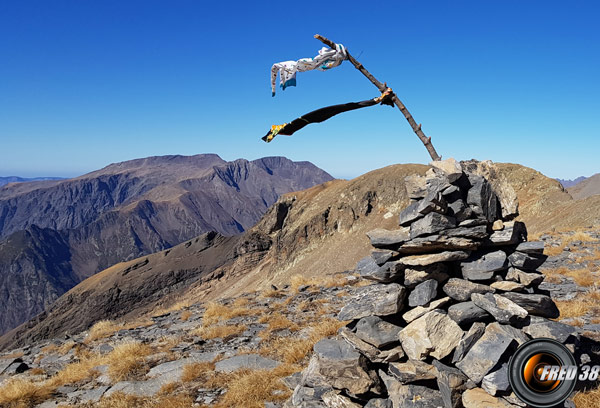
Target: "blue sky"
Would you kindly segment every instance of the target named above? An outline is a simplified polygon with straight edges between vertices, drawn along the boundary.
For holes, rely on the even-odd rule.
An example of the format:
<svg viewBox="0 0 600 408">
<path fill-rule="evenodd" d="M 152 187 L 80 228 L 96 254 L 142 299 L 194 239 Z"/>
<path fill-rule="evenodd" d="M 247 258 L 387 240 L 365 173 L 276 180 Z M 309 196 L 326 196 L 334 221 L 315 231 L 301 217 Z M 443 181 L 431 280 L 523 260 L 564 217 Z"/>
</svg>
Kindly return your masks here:
<svg viewBox="0 0 600 408">
<path fill-rule="evenodd" d="M 273 62 L 314 56 L 322 44 L 311 37 L 317 32 L 345 45 L 377 78 L 391 85 L 444 157 L 473 158 L 525 164 L 553 177 L 571 178 L 600 172 L 597 156 L 600 145 L 600 7 L 597 2 L 509 1 L 268 2 L 132 1 L 23 1 L 0 1 L 0 175 L 39 176 L 74 176 L 120 161 L 153 155 L 215 153 L 227 160 L 282 155 L 295 160 L 309 160 L 338 177 L 348 178 L 389 164 L 411 162 L 427 163 L 430 157 L 398 110 L 382 106 L 346 113 L 321 124 L 309 125 L 291 137 L 278 137 L 268 145 L 260 140 L 272 124 L 281 124 L 319 107 L 375 97 L 378 91 L 347 62 L 330 71 L 299 73 L 298 86 L 270 96 L 269 71 Z"/>
</svg>

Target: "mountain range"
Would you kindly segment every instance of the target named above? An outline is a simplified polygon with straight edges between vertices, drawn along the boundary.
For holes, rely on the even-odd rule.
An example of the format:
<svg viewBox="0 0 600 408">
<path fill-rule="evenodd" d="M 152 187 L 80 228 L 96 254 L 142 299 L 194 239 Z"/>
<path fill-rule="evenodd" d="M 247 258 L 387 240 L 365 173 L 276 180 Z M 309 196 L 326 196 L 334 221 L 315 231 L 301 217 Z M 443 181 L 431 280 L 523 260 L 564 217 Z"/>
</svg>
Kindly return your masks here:
<svg viewBox="0 0 600 408">
<path fill-rule="evenodd" d="M 23 182 L 41 181 L 50 180 L 60 180 L 65 178 L 57 177 L 44 177 L 26 178 L 15 176 L 6 176 L 4 177 L 0 177 L 0 186 L 2 186 L 10 183 Z"/>
<path fill-rule="evenodd" d="M 166 249 L 209 231 L 215 231 L 224 236 L 240 234 L 254 225 L 281 194 L 304 189 L 333 179 L 330 175 L 308 162 L 294 162 L 282 157 L 268 157 L 251 161 L 241 159 L 229 162 L 213 154 L 191 156 L 159 156 L 113 164 L 102 169 L 73 179 L 36 181 L 8 184 L 0 187 L 0 313 L 0 333 L 18 325 L 46 309 L 61 295 L 79 282 L 114 264 Z"/>
<path fill-rule="evenodd" d="M 193 302 L 238 296 L 243 293 L 283 285 L 297 274 L 307 279 L 325 274 L 351 270 L 359 259 L 367 255 L 371 248 L 366 232 L 376 228 L 397 229 L 396 215 L 409 204 L 405 183 L 405 176 L 427 173 L 429 166 L 414 164 L 400 164 L 373 171 L 352 180 L 332 180 L 305 190 L 284 194 L 271 206 L 255 226 L 236 236 L 228 236 L 215 232 L 206 233 L 169 249 L 117 264 L 83 281 L 61 297 L 48 309 L 30 321 L 12 330 L 0 339 L 0 348 L 21 345 L 29 342 L 84 330 L 100 319 L 132 319 L 182 300 Z M 514 192 L 519 202 L 519 220 L 526 222 L 530 235 L 554 229 L 571 229 L 600 222 L 600 194 L 575 201 L 559 182 L 529 168 L 515 164 L 499 163 L 484 166 L 479 162 L 465 163 L 471 170 L 483 174 L 493 183 L 507 183 Z"/>
</svg>

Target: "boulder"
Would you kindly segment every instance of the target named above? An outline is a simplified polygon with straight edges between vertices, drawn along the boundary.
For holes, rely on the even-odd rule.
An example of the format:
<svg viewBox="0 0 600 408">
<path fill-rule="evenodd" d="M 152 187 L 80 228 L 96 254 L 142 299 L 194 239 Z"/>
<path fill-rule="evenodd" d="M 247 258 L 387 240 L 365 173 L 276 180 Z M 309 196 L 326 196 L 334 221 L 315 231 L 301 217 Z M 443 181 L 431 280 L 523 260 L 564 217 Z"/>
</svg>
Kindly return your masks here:
<svg viewBox="0 0 600 408">
<path fill-rule="evenodd" d="M 461 164 L 453 158 L 442 160 L 436 160 L 429 163 L 434 169 L 442 173 L 447 179 L 449 183 L 453 183 L 459 180 L 463 175 L 463 170 Z"/>
<path fill-rule="evenodd" d="M 528 242 L 523 242 L 519 244 L 516 248 L 516 251 L 528 254 L 536 254 L 540 255 L 543 254 L 544 250 L 544 242 L 542 241 L 532 241 Z"/>
<path fill-rule="evenodd" d="M 418 318 L 422 316 L 428 312 L 436 309 L 444 307 L 450 301 L 450 297 L 445 297 L 440 299 L 434 300 L 427 304 L 423 306 L 418 306 L 411 309 L 401 316 L 407 323 L 409 323 Z"/>
<path fill-rule="evenodd" d="M 387 399 L 376 398 L 374 399 L 370 399 L 367 403 L 364 408 L 393 408 L 393 404 L 391 400 Z"/>
<path fill-rule="evenodd" d="M 314 351 L 319 363 L 319 372 L 334 389 L 345 389 L 354 394 L 363 394 L 377 389 L 378 385 L 378 379 L 376 373 L 370 372 L 367 367 L 367 360 L 363 355 L 356 351 L 346 342 L 342 340 L 328 339 L 323 339 L 316 343 L 314 347 Z"/>
<path fill-rule="evenodd" d="M 388 388 L 389 398 L 392 402 L 394 408 L 422 408 L 443 407 L 443 400 L 440 391 L 429 388 L 425 386 L 411 384 L 403 385 L 397 382 Z"/>
<path fill-rule="evenodd" d="M 509 403 L 503 399 L 495 397 L 489 394 L 484 390 L 480 388 L 474 388 L 464 392 L 462 396 L 462 401 L 464 408 L 483 408 L 481 407 L 490 408 L 516 408 L 516 406 Z"/>
<path fill-rule="evenodd" d="M 565 343 L 569 336 L 577 336 L 577 328 L 566 324 L 554 321 L 542 317 L 532 316 L 531 317 L 529 324 L 523 328 L 524 332 L 533 338 L 550 338 L 558 341 L 561 343 Z"/>
<path fill-rule="evenodd" d="M 509 256 L 508 259 L 511 265 L 516 268 L 529 271 L 534 271 L 545 262 L 548 256 L 536 254 L 528 254 L 516 251 Z"/>
<path fill-rule="evenodd" d="M 478 293 L 482 294 L 485 293 L 494 292 L 493 288 L 487 285 L 480 284 L 457 278 L 450 278 L 442 288 L 443 292 L 452 298 L 458 301 L 462 302 L 470 300 L 472 293 Z"/>
<path fill-rule="evenodd" d="M 470 206 L 474 213 L 482 217 L 492 224 L 497 219 L 499 214 L 499 204 L 498 199 L 489 182 L 483 177 L 472 174 L 468 174 L 469 182 L 471 183 L 471 187 L 468 191 L 467 196 L 467 204 Z"/>
<path fill-rule="evenodd" d="M 403 228 L 396 230 L 388 230 L 379 228 L 368 232 L 367 231 L 367 235 L 370 240 L 372 246 L 376 248 L 383 248 L 399 246 L 410 239 L 410 228 Z"/>
<path fill-rule="evenodd" d="M 397 261 L 390 261 L 380 266 L 377 263 L 371 256 L 367 256 L 359 261 L 356 267 L 356 271 L 361 277 L 378 282 L 392 282 L 401 279 L 403 276 L 405 266 Z"/>
<path fill-rule="evenodd" d="M 403 383 L 412 383 L 420 381 L 436 379 L 437 371 L 434 366 L 418 360 L 409 360 L 402 363 L 389 363 L 389 370 L 390 374 Z"/>
<path fill-rule="evenodd" d="M 477 253 L 473 255 L 468 259 L 460 263 L 463 278 L 469 280 L 488 280 L 492 278 L 495 272 L 503 270 L 507 268 L 507 257 L 505 251 L 494 251 L 496 252 L 484 253 Z"/>
<path fill-rule="evenodd" d="M 338 315 L 338 320 L 352 320 L 374 315 L 381 316 L 393 315 L 401 311 L 406 293 L 406 289 L 402 286 L 396 283 L 388 284 L 374 284 L 360 288 L 347 305 L 342 308 Z"/>
<path fill-rule="evenodd" d="M 437 296 L 438 283 L 435 279 L 430 279 L 417 285 L 410 293 L 408 297 L 408 303 L 409 307 L 423 306 L 427 304 L 433 299 Z"/>
<path fill-rule="evenodd" d="M 525 286 L 519 283 L 512 281 L 507 280 L 505 281 L 500 281 L 494 282 L 489 286 L 492 288 L 499 291 L 506 292 L 520 292 L 524 290 Z"/>
<path fill-rule="evenodd" d="M 416 221 L 424 217 L 424 214 L 419 212 L 419 203 L 420 202 L 416 201 L 409 204 L 399 215 L 399 225 L 403 227 L 409 226 Z"/>
<path fill-rule="evenodd" d="M 422 218 L 415 221 L 410 224 L 410 238 L 413 239 L 425 235 L 431 235 L 446 229 L 454 228 L 457 225 L 456 218 L 440 214 L 436 212 L 430 212 Z"/>
<path fill-rule="evenodd" d="M 495 396 L 499 391 L 506 391 L 510 388 L 510 384 L 508 378 L 508 364 L 504 363 L 501 367 L 489 373 L 483 378 L 481 386 L 484 390 L 490 394 Z"/>
<path fill-rule="evenodd" d="M 526 287 L 537 286 L 542 283 L 545 278 L 543 274 L 539 273 L 535 273 L 522 271 L 516 268 L 510 267 L 508 271 L 506 276 L 506 280 L 518 282 Z"/>
<path fill-rule="evenodd" d="M 462 408 L 462 394 L 467 388 L 466 384 L 468 379 L 461 371 L 453 367 L 446 366 L 437 360 L 433 360 L 433 365 L 437 371 L 437 376 L 436 376 L 438 387 L 442 396 L 445 408 Z"/>
<path fill-rule="evenodd" d="M 409 266 L 426 266 L 442 262 L 449 262 L 462 260 L 468 258 L 470 253 L 467 251 L 445 251 L 443 252 L 430 254 L 405 256 L 397 261 L 404 265 Z"/>
<path fill-rule="evenodd" d="M 554 301 L 548 296 L 540 294 L 529 294 L 510 292 L 502 293 L 502 296 L 512 301 L 527 311 L 531 315 L 549 318 L 559 318 L 560 313 Z"/>
<path fill-rule="evenodd" d="M 525 226 L 522 222 L 515 221 L 503 222 L 503 229 L 499 230 L 495 230 L 489 237 L 485 243 L 492 246 L 503 246 L 514 245 L 526 239 L 527 232 Z"/>
<path fill-rule="evenodd" d="M 511 300 L 503 296 L 489 293 L 485 294 L 481 294 L 473 293 L 471 299 L 475 304 L 489 313 L 500 323 L 510 324 L 514 324 L 524 319 L 528 316 L 528 312 L 520 306 L 515 303 Z M 502 294 L 507 295 L 508 293 Z"/>
<path fill-rule="evenodd" d="M 469 251 L 479 249 L 481 242 L 468 238 L 460 237 L 450 237 L 442 235 L 429 235 L 431 236 L 416 238 L 409 241 L 398 248 L 398 251 L 403 254 L 412 254 L 429 253 L 438 251 L 467 250 Z"/>
<path fill-rule="evenodd" d="M 404 180 L 409 199 L 419 199 L 425 197 L 427 190 L 427 178 L 416 174 L 407 176 Z"/>
<path fill-rule="evenodd" d="M 452 363 L 455 363 L 463 359 L 465 355 L 469 352 L 470 348 L 481 338 L 485 331 L 486 327 L 485 323 L 479 322 L 475 322 L 468 331 L 464 334 L 456 348 L 452 359 Z"/>
<path fill-rule="evenodd" d="M 338 334 L 353 347 L 357 350 L 363 354 L 371 361 L 375 362 L 379 358 L 380 350 L 376 347 L 360 338 L 358 335 L 346 327 L 343 327 L 338 330 Z"/>
<path fill-rule="evenodd" d="M 401 327 L 385 321 L 377 316 L 370 316 L 360 319 L 356 324 L 356 335 L 363 340 L 372 345 L 378 348 L 381 348 L 394 343 L 398 341 L 398 334 L 401 329 Z"/>
<path fill-rule="evenodd" d="M 444 313 L 437 310 L 433 310 L 410 323 L 400 331 L 399 338 L 403 349 L 409 358 L 415 360 L 423 360 L 429 356 L 439 359 L 442 359 L 453 351 L 462 337 L 463 332 L 458 325 Z"/>
<path fill-rule="evenodd" d="M 427 193 L 425 197 L 421 200 L 419 202 L 417 209 L 418 212 L 424 215 L 434 212 L 442 214 L 446 214 L 448 205 L 446 201 L 441 192 L 437 191 L 432 191 Z"/>
<path fill-rule="evenodd" d="M 390 250 L 384 249 L 381 249 L 373 251 L 372 250 L 371 257 L 375 262 L 377 265 L 381 266 L 383 265 L 390 260 L 398 256 L 399 254 L 398 252 Z"/>
<path fill-rule="evenodd" d="M 448 269 L 446 265 L 442 263 L 438 263 L 427 266 L 421 267 L 409 267 L 404 270 L 404 285 L 409 288 L 413 288 L 417 285 L 429 279 L 434 279 L 440 283 L 445 282 L 448 278 L 448 274 L 446 273 Z"/>
<path fill-rule="evenodd" d="M 478 384 L 482 381 L 483 377 L 495 367 L 509 348 L 516 344 L 514 337 L 509 334 L 497 323 L 491 323 L 486 328 L 484 333 L 469 350 L 463 359 L 456 363 L 456 367 L 468 376 L 474 383 Z"/>
<path fill-rule="evenodd" d="M 490 316 L 485 310 L 481 308 L 476 305 L 471 301 L 458 303 L 453 305 L 448 308 L 448 316 L 458 324 L 462 326 L 467 325 L 471 323 L 483 320 Z"/>
<path fill-rule="evenodd" d="M 452 216 L 456 219 L 458 223 L 464 222 L 473 216 L 473 211 L 462 199 L 459 199 L 448 204 L 447 215 Z"/>
</svg>

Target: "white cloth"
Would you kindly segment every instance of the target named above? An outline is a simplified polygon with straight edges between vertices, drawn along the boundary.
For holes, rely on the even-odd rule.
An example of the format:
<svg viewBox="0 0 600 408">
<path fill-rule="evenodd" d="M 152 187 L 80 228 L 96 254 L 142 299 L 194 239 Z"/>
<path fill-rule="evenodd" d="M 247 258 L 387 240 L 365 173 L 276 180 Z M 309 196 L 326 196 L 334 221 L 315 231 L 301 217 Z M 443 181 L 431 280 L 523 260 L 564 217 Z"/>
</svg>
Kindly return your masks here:
<svg viewBox="0 0 600 408">
<path fill-rule="evenodd" d="M 296 86 L 296 72 L 303 72 L 316 69 L 323 71 L 333 68 L 341 64 L 347 57 L 345 47 L 341 44 L 336 44 L 336 50 L 327 47 L 323 47 L 318 51 L 318 55 L 314 58 L 304 58 L 297 61 L 285 61 L 273 64 L 271 71 L 271 76 L 272 96 L 275 96 L 277 74 L 279 73 L 280 77 L 280 86 L 283 90 L 289 86 Z"/>
</svg>

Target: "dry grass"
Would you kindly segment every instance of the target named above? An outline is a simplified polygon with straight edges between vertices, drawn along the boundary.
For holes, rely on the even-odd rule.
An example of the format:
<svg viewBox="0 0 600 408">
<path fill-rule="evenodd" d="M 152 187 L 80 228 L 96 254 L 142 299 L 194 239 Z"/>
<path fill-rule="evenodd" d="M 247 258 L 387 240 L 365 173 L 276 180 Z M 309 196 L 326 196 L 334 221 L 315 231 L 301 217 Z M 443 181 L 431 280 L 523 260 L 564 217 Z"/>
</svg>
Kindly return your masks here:
<svg viewBox="0 0 600 408">
<path fill-rule="evenodd" d="M 225 305 L 215 302 L 208 303 L 203 316 L 203 324 L 206 326 L 236 317 L 254 315 L 260 313 L 260 309 L 252 310 L 247 306 L 249 300 L 245 298 L 239 298 L 231 305 Z"/>
<path fill-rule="evenodd" d="M 340 327 L 346 326 L 347 322 L 341 322 L 336 319 L 330 318 L 322 320 L 318 323 L 310 327 L 310 335 L 306 338 L 294 338 L 282 337 L 270 338 L 263 342 L 259 350 L 259 354 L 274 357 L 279 360 L 291 364 L 296 364 L 302 362 L 309 354 L 318 341 L 326 337 L 336 334 Z"/>
<path fill-rule="evenodd" d="M 100 320 L 93 325 L 90 329 L 87 336 L 84 341 L 84 343 L 88 344 L 99 339 L 107 338 L 122 328 L 122 325 L 112 321 L 106 320 Z"/>
<path fill-rule="evenodd" d="M 306 285 L 309 286 L 317 286 L 319 283 L 316 278 L 309 278 L 305 276 L 297 274 L 294 275 L 290 277 L 290 287 L 293 292 L 297 293 L 300 286 Z"/>
<path fill-rule="evenodd" d="M 263 298 L 282 298 L 286 296 L 286 295 L 285 291 L 277 289 L 278 290 L 270 288 L 263 291 L 260 295 Z"/>
<path fill-rule="evenodd" d="M 139 397 L 118 392 L 107 398 L 103 398 L 97 403 L 86 405 L 83 407 L 114 408 L 161 408 L 165 407 L 174 408 L 188 408 L 194 406 L 194 399 L 189 395 L 184 394 L 172 395 L 160 395 L 153 397 Z"/>
<path fill-rule="evenodd" d="M 111 379 L 116 382 L 126 379 L 132 378 L 146 373 L 147 369 L 147 365 L 145 361 L 145 357 L 153 353 L 150 346 L 136 341 L 131 341 L 119 344 L 106 356 L 105 360 L 109 367 L 108 372 Z"/>
<path fill-rule="evenodd" d="M 183 336 L 163 336 L 155 343 L 156 351 L 159 352 L 170 353 L 172 348 L 173 348 L 179 344 L 183 341 Z"/>
<path fill-rule="evenodd" d="M 587 313 L 598 314 L 600 311 L 600 290 L 595 289 L 589 291 L 584 294 L 578 296 L 571 300 L 563 301 L 557 301 L 555 302 L 560 312 L 560 319 L 569 318 L 577 318 L 583 316 Z"/>
<path fill-rule="evenodd" d="M 562 235 L 561 240 L 561 245 L 545 248 L 544 252 L 546 255 L 553 256 L 559 255 L 568 245 L 576 241 L 580 241 L 586 243 L 595 242 L 595 239 L 588 234 L 582 231 L 578 231 L 571 235 Z"/>
<path fill-rule="evenodd" d="M 181 383 L 188 383 L 205 377 L 209 374 L 215 370 L 215 364 L 211 362 L 196 362 L 184 366 L 183 371 L 181 378 Z"/>
<path fill-rule="evenodd" d="M 241 334 L 247 329 L 247 325 L 215 325 L 217 326 L 201 327 L 195 330 L 190 334 L 194 335 L 198 335 L 204 339 L 225 338 L 231 336 L 236 336 Z"/>
<path fill-rule="evenodd" d="M 21 351 L 17 352 L 14 352 L 6 355 L 0 356 L 0 359 L 14 359 L 19 358 L 24 356 L 24 353 Z"/>
<path fill-rule="evenodd" d="M 69 364 L 47 381 L 47 386 L 56 387 L 67 384 L 75 384 L 83 380 L 95 378 L 99 373 L 93 369 L 95 367 L 104 364 L 104 359 L 102 356 L 95 354 L 91 354 L 82 358 L 77 362 Z"/>
<path fill-rule="evenodd" d="M 181 312 L 180 316 L 180 320 L 185 321 L 186 321 L 190 318 L 192 314 L 191 311 L 187 310 L 185 310 Z"/>
<path fill-rule="evenodd" d="M 21 379 L 12 379 L 0 386 L 0 406 L 7 408 L 21 408 L 30 407 L 42 402 L 50 397 L 55 390 L 43 383 L 39 384 L 33 382 L 29 380 Z"/>
<path fill-rule="evenodd" d="M 264 330 L 268 333 L 271 333 L 278 330 L 287 329 L 291 331 L 297 331 L 300 327 L 286 316 L 278 312 L 262 316 L 258 321 L 259 323 L 268 324 L 268 329 Z"/>
<path fill-rule="evenodd" d="M 284 401 L 291 396 L 291 392 L 279 379 L 298 371 L 297 367 L 288 365 L 284 365 L 272 370 L 242 370 L 232 373 L 227 376 L 227 392 L 218 402 L 214 408 L 242 407 L 247 408 L 264 408 L 266 401 L 279 402 Z"/>
<path fill-rule="evenodd" d="M 553 269 L 547 269 L 542 272 L 546 275 L 546 281 L 553 283 L 560 283 L 561 281 L 560 276 L 568 277 L 573 279 L 579 286 L 588 287 L 594 286 L 597 282 L 597 278 L 593 275 L 591 271 L 587 269 L 570 269 L 565 266 Z"/>
<path fill-rule="evenodd" d="M 600 407 L 600 388 L 596 388 L 594 389 L 588 390 L 581 392 L 577 392 L 573 399 L 577 408 L 595 408 Z"/>
</svg>

